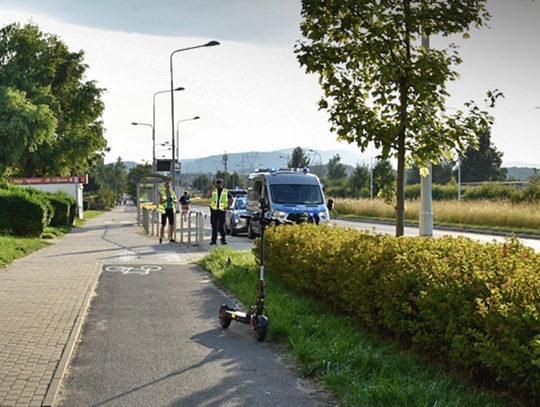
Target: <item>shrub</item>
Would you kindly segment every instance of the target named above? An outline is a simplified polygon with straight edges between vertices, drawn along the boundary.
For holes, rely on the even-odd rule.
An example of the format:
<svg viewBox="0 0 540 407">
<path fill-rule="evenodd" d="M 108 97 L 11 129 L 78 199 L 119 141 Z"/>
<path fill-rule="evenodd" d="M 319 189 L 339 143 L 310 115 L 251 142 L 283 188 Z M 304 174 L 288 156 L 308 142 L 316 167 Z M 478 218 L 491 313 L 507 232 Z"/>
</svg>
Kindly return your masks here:
<svg viewBox="0 0 540 407">
<path fill-rule="evenodd" d="M 47 224 L 49 217 L 48 210 L 51 211 L 52 207 L 43 202 L 22 188 L 15 188 L 8 190 L 0 189 L 0 232 L 12 235 L 24 237 L 41 237 Z"/>
<path fill-rule="evenodd" d="M 477 379 L 500 382 L 508 389 L 535 397 L 540 396 L 540 256 L 514 239 L 509 239 L 504 243 L 483 244 L 464 237 L 446 237 L 437 239 L 397 237 L 334 227 L 327 225 L 316 226 L 304 224 L 267 229 L 266 271 L 277 275 L 297 290 L 310 293 L 337 311 L 356 318 L 363 326 L 386 335 L 391 335 L 408 345 L 439 360 L 460 368 Z"/>
</svg>

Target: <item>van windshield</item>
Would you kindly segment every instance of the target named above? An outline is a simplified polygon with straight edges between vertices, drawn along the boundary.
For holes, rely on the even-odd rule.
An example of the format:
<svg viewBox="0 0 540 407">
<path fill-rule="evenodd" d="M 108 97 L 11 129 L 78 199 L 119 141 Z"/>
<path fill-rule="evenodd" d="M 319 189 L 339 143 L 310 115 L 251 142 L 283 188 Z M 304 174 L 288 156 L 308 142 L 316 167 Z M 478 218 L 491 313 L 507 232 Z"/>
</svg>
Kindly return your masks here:
<svg viewBox="0 0 540 407">
<path fill-rule="evenodd" d="M 270 186 L 270 190 L 272 201 L 279 204 L 294 204 L 317 205 L 324 204 L 323 199 L 319 185 L 282 184 L 275 184 Z"/>
</svg>

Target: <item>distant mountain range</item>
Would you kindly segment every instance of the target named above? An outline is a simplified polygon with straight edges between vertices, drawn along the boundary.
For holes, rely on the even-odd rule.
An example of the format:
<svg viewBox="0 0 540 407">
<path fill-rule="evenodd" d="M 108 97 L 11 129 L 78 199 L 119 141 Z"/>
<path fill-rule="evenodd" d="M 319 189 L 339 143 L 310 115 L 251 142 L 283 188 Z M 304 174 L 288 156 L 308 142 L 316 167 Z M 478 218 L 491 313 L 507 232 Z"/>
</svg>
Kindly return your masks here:
<svg viewBox="0 0 540 407">
<path fill-rule="evenodd" d="M 236 172 L 240 174 L 246 174 L 252 172 L 255 168 L 279 167 L 283 168 L 286 167 L 294 148 L 278 150 L 268 152 L 256 152 L 228 153 L 193 159 L 180 159 L 182 174 L 193 174 L 197 173 L 214 174 L 218 171 L 225 171 L 225 168 L 230 173 Z M 360 153 L 354 153 L 344 150 L 338 150 L 316 151 L 303 147 L 310 159 L 310 163 L 314 166 L 326 165 L 331 158 L 338 154 L 341 158 L 341 162 L 347 166 L 347 171 L 349 175 L 357 164 L 364 164 L 369 166 L 371 160 L 368 155 Z M 510 162 L 502 166 L 508 169 L 508 179 L 525 180 L 533 174 L 533 168 L 540 168 L 540 165 L 520 163 L 518 162 Z M 129 169 L 139 164 L 134 162 L 125 162 L 126 167 Z"/>
<path fill-rule="evenodd" d="M 255 168 L 277 167 L 282 168 L 286 167 L 294 148 L 279 150 L 268 152 L 260 152 L 228 153 L 193 159 L 180 159 L 183 174 L 198 173 L 214 174 L 218 171 L 225 171 L 225 165 L 228 173 L 236 172 L 240 174 L 246 174 L 252 172 Z M 314 166 L 326 165 L 331 158 L 338 154 L 340 155 L 342 163 L 348 166 L 349 172 L 358 164 L 370 165 L 370 157 L 360 153 L 354 153 L 344 150 L 314 151 L 304 147 L 304 149 L 310 159 L 310 163 Z M 128 160 L 125 164 L 128 170 L 139 164 Z"/>
</svg>

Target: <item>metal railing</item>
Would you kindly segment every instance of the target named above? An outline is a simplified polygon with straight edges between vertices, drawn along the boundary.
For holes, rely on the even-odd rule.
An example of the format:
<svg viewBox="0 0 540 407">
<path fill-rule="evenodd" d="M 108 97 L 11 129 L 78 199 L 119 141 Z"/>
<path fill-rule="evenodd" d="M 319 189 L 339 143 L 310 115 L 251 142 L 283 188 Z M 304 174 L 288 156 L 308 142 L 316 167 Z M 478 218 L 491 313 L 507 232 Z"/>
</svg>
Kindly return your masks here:
<svg viewBox="0 0 540 407">
<path fill-rule="evenodd" d="M 181 243 L 185 243 L 195 245 L 202 247 L 203 243 L 203 237 L 204 215 L 202 212 L 192 211 L 181 213 L 175 213 L 175 219 L 173 231 L 174 239 Z M 145 233 L 151 236 L 159 236 L 161 224 L 160 223 L 161 217 L 158 209 L 142 207 L 142 225 Z"/>
</svg>

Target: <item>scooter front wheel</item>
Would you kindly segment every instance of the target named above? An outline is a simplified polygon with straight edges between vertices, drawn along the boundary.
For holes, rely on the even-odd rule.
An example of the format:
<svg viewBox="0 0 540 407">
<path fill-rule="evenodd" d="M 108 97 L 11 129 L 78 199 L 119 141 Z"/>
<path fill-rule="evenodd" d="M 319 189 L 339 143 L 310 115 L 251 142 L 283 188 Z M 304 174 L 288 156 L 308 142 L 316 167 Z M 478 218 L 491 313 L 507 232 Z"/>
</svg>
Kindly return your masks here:
<svg viewBox="0 0 540 407">
<path fill-rule="evenodd" d="M 223 329 L 227 329 L 230 325 L 232 321 L 232 318 L 228 315 L 226 311 L 230 309 L 226 305 L 222 305 L 220 308 L 219 313 L 219 318 L 220 324 Z"/>
<path fill-rule="evenodd" d="M 253 329 L 255 333 L 255 337 L 258 342 L 263 342 L 265 339 L 267 335 L 269 327 L 269 322 L 267 317 L 263 315 L 259 315 L 256 320 L 256 322 L 253 326 Z"/>
<path fill-rule="evenodd" d="M 255 329 L 255 337 L 258 342 L 263 342 L 265 339 L 268 331 L 268 327 L 266 326 L 258 325 Z"/>
</svg>

